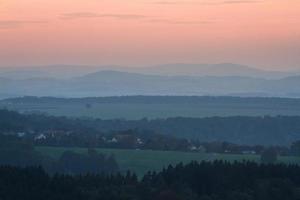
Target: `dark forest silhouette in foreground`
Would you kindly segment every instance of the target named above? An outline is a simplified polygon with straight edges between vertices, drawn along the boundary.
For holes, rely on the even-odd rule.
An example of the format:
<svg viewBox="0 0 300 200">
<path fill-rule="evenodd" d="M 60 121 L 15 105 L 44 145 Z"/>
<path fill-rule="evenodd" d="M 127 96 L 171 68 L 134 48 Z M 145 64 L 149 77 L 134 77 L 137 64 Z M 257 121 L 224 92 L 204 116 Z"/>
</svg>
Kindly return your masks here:
<svg viewBox="0 0 300 200">
<path fill-rule="evenodd" d="M 230 163 L 219 161 L 212 162 L 214 163 L 204 162 L 200 163 L 192 162 L 186 165 L 180 164 L 174 166 L 170 166 L 160 172 L 149 172 L 139 181 L 136 175 L 128 172 L 123 175 L 117 173 L 113 175 L 90 174 L 73 176 L 69 175 L 58 175 L 50 176 L 44 172 L 42 168 L 34 167 L 25 168 L 5 167 L 0 167 L 0 196 L 2 200 L 18 199 L 31 200 L 49 199 L 54 200 L 62 199 L 66 200 L 70 199 L 75 200 L 92 200 L 96 199 L 111 200 L 125 200 L 133 199 L 150 200 L 154 199 L 169 200 L 178 200 L 182 199 L 189 200 L 275 200 L 295 200 L 300 198 L 300 167 L 293 165 L 260 165 L 251 162 L 237 163 Z"/>
</svg>

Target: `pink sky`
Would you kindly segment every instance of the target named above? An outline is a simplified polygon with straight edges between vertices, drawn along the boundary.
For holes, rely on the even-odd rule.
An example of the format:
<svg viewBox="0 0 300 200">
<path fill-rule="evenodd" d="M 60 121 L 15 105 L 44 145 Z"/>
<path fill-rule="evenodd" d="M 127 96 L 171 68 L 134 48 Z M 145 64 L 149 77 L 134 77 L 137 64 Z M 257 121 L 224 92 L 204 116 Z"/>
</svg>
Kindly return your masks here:
<svg viewBox="0 0 300 200">
<path fill-rule="evenodd" d="M 56 0 L 0 0 L 0 66 L 19 65 L 77 64 L 87 64 L 96 65 L 100 64 L 145 65 L 182 62 L 195 63 L 216 63 L 229 62 L 245 64 L 264 69 L 300 69 L 300 0 L 173 0 Z"/>
</svg>

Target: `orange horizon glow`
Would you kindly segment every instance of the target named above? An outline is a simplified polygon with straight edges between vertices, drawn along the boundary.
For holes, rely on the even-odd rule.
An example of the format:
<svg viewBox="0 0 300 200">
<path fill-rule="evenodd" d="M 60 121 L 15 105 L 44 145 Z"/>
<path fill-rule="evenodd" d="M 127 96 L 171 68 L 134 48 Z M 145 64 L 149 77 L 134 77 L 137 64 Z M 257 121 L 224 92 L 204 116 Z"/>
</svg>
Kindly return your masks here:
<svg viewBox="0 0 300 200">
<path fill-rule="evenodd" d="M 150 65 L 160 63 L 186 62 L 191 63 L 209 63 L 232 62 L 251 65 L 257 67 L 268 69 L 300 68 L 300 0 L 189 0 L 160 1 L 149 0 L 33 0 L 0 0 L 0 66 L 19 65 L 74 64 L 87 64 L 96 65 L 110 64 L 133 65 Z"/>
</svg>

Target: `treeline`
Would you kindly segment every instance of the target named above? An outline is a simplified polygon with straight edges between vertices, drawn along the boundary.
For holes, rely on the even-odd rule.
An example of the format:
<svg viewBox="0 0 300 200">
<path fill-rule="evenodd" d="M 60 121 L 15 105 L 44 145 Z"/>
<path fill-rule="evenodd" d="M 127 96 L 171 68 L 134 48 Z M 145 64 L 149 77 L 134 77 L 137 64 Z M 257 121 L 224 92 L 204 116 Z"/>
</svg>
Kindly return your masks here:
<svg viewBox="0 0 300 200">
<path fill-rule="evenodd" d="M 120 131 L 110 132 L 103 134 L 86 134 L 73 132 L 51 131 L 41 132 L 40 135 L 27 135 L 22 137 L 23 140 L 28 141 L 32 141 L 35 145 L 40 146 L 65 147 L 97 148 L 107 148 L 126 149 L 149 150 L 172 151 L 191 152 L 210 153 L 233 154 L 256 154 L 261 155 L 266 149 L 272 149 L 278 155 L 284 156 L 289 155 L 300 155 L 300 142 L 296 142 L 289 146 L 273 146 L 269 147 L 260 145 L 242 145 L 226 142 L 202 142 L 198 140 L 189 140 L 160 134 L 156 134 L 150 131 L 128 130 L 126 131 Z"/>
<path fill-rule="evenodd" d="M 25 141 L 21 139 L 14 136 L 0 135 L 0 165 L 5 165 L 25 167 L 30 166 L 43 166 L 46 171 L 51 174 L 58 173 L 74 174 L 89 173 L 114 173 L 119 170 L 118 165 L 113 155 L 107 156 L 106 155 L 97 153 L 95 150 L 91 149 L 88 150 L 87 154 L 84 155 L 69 151 L 63 153 L 58 160 L 56 160 L 48 156 L 46 156 L 35 150 L 34 146 L 31 142 Z"/>
<path fill-rule="evenodd" d="M 106 148 L 129 149 L 138 149 L 143 150 L 148 149 L 153 150 L 176 151 L 193 151 L 192 147 L 195 147 L 194 151 L 197 151 L 196 142 L 189 141 L 186 139 L 181 139 L 165 135 L 157 134 L 150 131 L 128 130 L 124 131 L 116 131 L 104 133 L 88 134 L 81 133 L 75 132 L 51 131 L 42 132 L 37 136 L 28 134 L 21 139 L 32 141 L 35 145 L 40 146 L 68 147 L 81 147 L 85 148 L 89 147 L 96 148 Z M 197 147 L 201 144 L 199 143 Z"/>
<path fill-rule="evenodd" d="M 220 161 L 213 162 L 192 162 L 186 165 L 180 164 L 168 167 L 159 172 L 149 172 L 139 181 L 136 175 L 129 172 L 125 174 L 103 175 L 105 174 L 69 175 L 58 174 L 50 176 L 40 168 L 28 167 L 30 168 L 0 167 L 0 197 L 4 200 L 18 199 L 29 200 L 37 200 L 44 199 L 59 200 L 63 199 L 90 200 L 98 199 L 107 200 L 127 200 L 131 199 L 140 200 L 296 200 L 300 198 L 300 167 L 295 165 L 260 165 L 251 162 L 237 163 L 231 163 Z"/>
<path fill-rule="evenodd" d="M 101 120 L 89 121 L 91 127 L 93 127 L 99 130 L 125 130 L 137 128 L 137 129 L 152 130 L 156 132 L 177 137 L 192 139 L 196 139 L 202 141 L 227 141 L 238 144 L 259 145 L 288 145 L 296 140 L 300 139 L 300 116 L 283 116 L 271 117 L 267 116 L 263 117 L 249 117 L 237 116 L 235 117 L 220 117 L 198 118 L 185 118 L 181 117 L 164 119 L 148 120 L 149 119 L 135 120 Z"/>
<path fill-rule="evenodd" d="M 189 118 L 181 118 L 183 117 L 151 120 L 146 119 L 138 120 L 119 120 L 83 119 L 71 119 L 64 117 L 56 117 L 32 114 L 30 115 L 22 115 L 15 112 L 4 110 L 0 110 L 0 132 L 5 132 L 32 131 L 36 132 L 48 130 L 76 131 L 81 132 L 86 134 L 103 133 L 111 131 L 123 131 L 136 129 L 142 131 L 147 130 L 152 132 L 171 136 L 181 138 L 198 140 L 203 142 L 220 141 L 226 141 L 237 144 L 254 145 L 290 145 L 295 141 L 300 139 L 300 116 L 254 117 L 244 117 L 240 116 L 232 117 Z"/>
<path fill-rule="evenodd" d="M 23 131 L 32 132 L 36 132 L 48 130 L 61 130 L 68 131 L 77 130 L 83 132 L 89 133 L 93 132 L 94 133 L 98 131 L 87 123 L 90 120 L 70 119 L 64 117 L 60 117 L 48 116 L 41 114 L 28 114 L 30 115 L 20 114 L 18 112 L 5 110 L 0 110 L 0 132 L 25 132 Z"/>
<path fill-rule="evenodd" d="M 190 103 L 195 104 L 200 103 L 231 104 L 246 104 L 253 103 L 251 104 L 272 105 L 300 105 L 300 100 L 296 98 L 288 98 L 266 97 L 251 97 L 243 98 L 245 97 L 217 96 L 147 96 L 140 95 L 136 96 L 124 96 L 102 97 L 97 97 L 75 98 L 67 98 L 45 97 L 27 96 L 19 98 L 11 98 L 0 101 L 4 103 L 23 104 L 53 104 L 67 103 L 72 104 L 77 103 L 82 104 L 91 103 L 89 104 L 108 103 L 139 103 L 146 104 L 167 103 L 165 104 L 173 103 L 177 104 L 178 103 Z"/>
</svg>

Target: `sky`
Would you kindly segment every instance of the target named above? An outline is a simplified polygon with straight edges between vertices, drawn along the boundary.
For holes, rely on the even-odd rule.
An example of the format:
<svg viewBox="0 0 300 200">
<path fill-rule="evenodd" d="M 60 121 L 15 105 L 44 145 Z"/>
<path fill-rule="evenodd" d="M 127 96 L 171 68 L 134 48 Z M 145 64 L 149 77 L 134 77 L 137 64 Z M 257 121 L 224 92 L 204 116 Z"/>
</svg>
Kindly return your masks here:
<svg viewBox="0 0 300 200">
<path fill-rule="evenodd" d="M 47 65 L 56 64 L 101 65 L 114 64 L 132 66 L 143 66 L 167 63 L 218 63 L 229 62 L 249 65 L 257 68 L 281 70 L 294 69 L 300 69 L 300 0 L 0 0 L 0 66 Z"/>
</svg>

